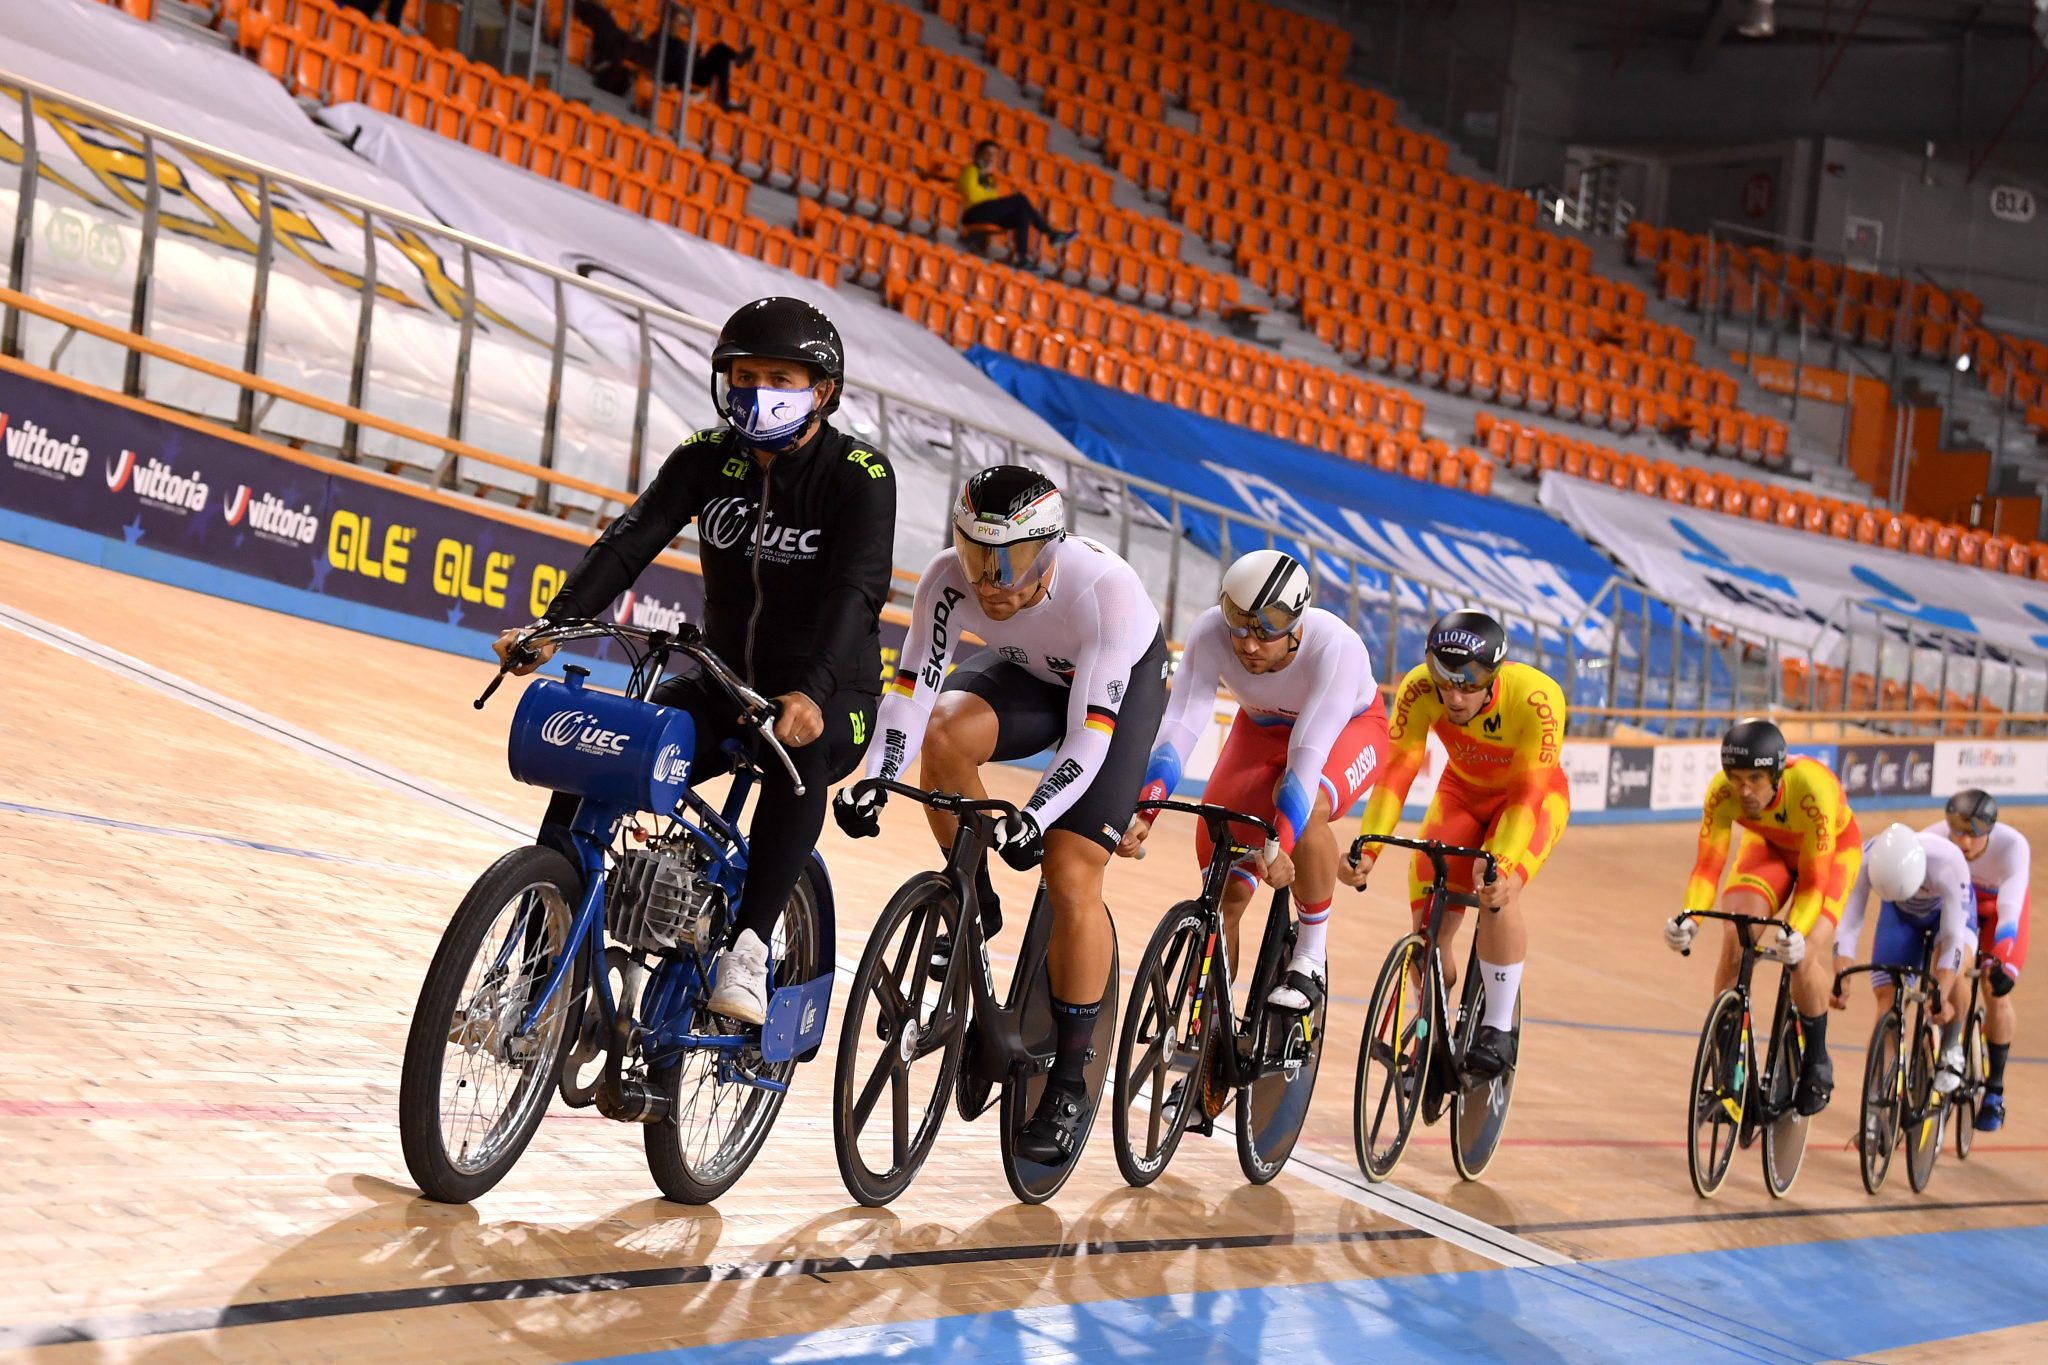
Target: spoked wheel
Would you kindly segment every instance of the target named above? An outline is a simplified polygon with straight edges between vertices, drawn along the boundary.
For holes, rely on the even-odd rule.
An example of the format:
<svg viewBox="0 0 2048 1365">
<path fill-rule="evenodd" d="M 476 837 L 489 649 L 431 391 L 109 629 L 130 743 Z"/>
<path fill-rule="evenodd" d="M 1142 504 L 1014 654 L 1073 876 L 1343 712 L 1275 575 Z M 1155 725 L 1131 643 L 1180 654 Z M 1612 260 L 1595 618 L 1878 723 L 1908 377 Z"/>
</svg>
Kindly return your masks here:
<svg viewBox="0 0 2048 1365">
<path fill-rule="evenodd" d="M 1256 1079 L 1238 1090 L 1236 1121 L 1239 1162 L 1247 1180 L 1256 1185 L 1270 1182 L 1285 1165 L 1304 1126 L 1319 1068 L 1327 1010 L 1327 1001 L 1318 1001 L 1311 1011 L 1296 1013 L 1265 1005 L 1254 1052 Z"/>
<path fill-rule="evenodd" d="M 576 989 L 566 980 L 529 1030 L 520 1029 L 567 943 L 582 878 L 556 850 L 530 846 L 506 853 L 471 887 L 444 933 L 415 1006 L 404 1057 L 399 1105 L 402 1146 L 409 1171 L 427 1198 L 464 1203 L 488 1191 L 508 1173 L 530 1141 L 554 1092 Z"/>
<path fill-rule="evenodd" d="M 573 1108 L 588 1108 L 593 1104 L 606 1059 L 609 1041 L 602 1013 L 586 967 L 578 967 L 579 990 L 569 1023 L 570 1042 L 564 1051 L 558 1085 L 563 1102 Z M 603 950 L 610 995 L 616 1010 L 627 1007 L 621 998 L 631 954 L 622 944 L 611 944 Z"/>
<path fill-rule="evenodd" d="M 1087 1108 L 1077 1132 L 1074 1156 L 1060 1165 L 1045 1165 L 1025 1158 L 1016 1151 L 1015 1139 L 1032 1116 L 1049 1078 L 1044 1073 L 1019 1079 L 1013 1075 L 1003 1086 L 1000 1104 L 1001 1150 L 1006 1177 L 1015 1196 L 1025 1204 L 1042 1203 L 1060 1190 L 1081 1161 L 1108 1080 L 1112 1042 L 1116 1037 L 1116 989 L 1121 975 L 1114 939 L 1091 1046 L 1093 1058 L 1086 1066 Z M 1041 984 L 1037 986 L 1049 1003 L 1049 982 L 1041 971 Z"/>
<path fill-rule="evenodd" d="M 861 1204 L 876 1208 L 896 1198 L 914 1179 L 937 1137 L 959 1060 L 960 1019 L 942 1010 L 942 986 L 929 980 L 928 966 L 936 939 L 956 933 L 960 916 L 956 896 L 944 875 L 931 871 L 912 878 L 893 897 L 874 928 L 853 981 L 838 1046 L 833 1111 L 836 1155 L 846 1189 Z M 955 961 L 955 976 L 968 965 Z"/>
<path fill-rule="evenodd" d="M 1467 1181 L 1476 1180 L 1484 1173 L 1497 1150 L 1508 1119 L 1517 1069 L 1511 1066 L 1495 1077 L 1459 1087 L 1452 1097 L 1450 1130 L 1454 1163 L 1461 1177 Z M 1484 1012 L 1484 988 L 1482 983 L 1476 985 L 1468 1017 L 1460 1022 L 1458 1055 L 1465 1055 Z M 1513 1014 L 1513 1034 L 1518 1059 L 1523 1002 L 1518 995 Z"/>
<path fill-rule="evenodd" d="M 1119 1037 L 1111 1115 L 1117 1164 L 1131 1186 L 1150 1185 L 1169 1163 L 1201 1099 L 1199 1077 L 1215 1011 L 1205 1007 L 1203 987 L 1214 946 L 1207 943 L 1207 915 L 1197 902 L 1177 904 L 1159 923 L 1139 964 Z"/>
<path fill-rule="evenodd" d="M 1773 1117 L 1763 1129 L 1762 1157 L 1767 1187 L 1773 1196 L 1783 1198 L 1790 1191 L 1800 1172 L 1810 1126 L 1808 1118 L 1798 1113 L 1794 1100 L 1803 1062 L 1803 1052 L 1799 1032 L 1788 1009 L 1779 1019 L 1769 1045 L 1774 1059 L 1766 1068 L 1771 1077 L 1767 1108 Z"/>
<path fill-rule="evenodd" d="M 1884 1183 L 1899 1135 L 1903 1102 L 1903 1076 L 1901 1066 L 1901 1021 L 1895 1013 L 1888 1011 L 1878 1016 L 1866 1057 L 1858 1131 L 1859 1165 L 1863 1184 L 1868 1194 L 1876 1195 Z"/>
<path fill-rule="evenodd" d="M 1988 1059 L 1983 1031 L 1984 1011 L 1980 1003 L 1972 1011 L 1966 1022 L 1963 1043 L 1963 1083 L 1958 1089 L 1955 1105 L 1955 1146 L 1958 1160 L 1968 1160 L 1973 1144 L 1976 1116 L 1989 1074 Z"/>
<path fill-rule="evenodd" d="M 1942 1145 L 1942 1126 L 1948 1109 L 1933 1087 L 1939 1047 L 1935 1028 L 1924 1024 L 1919 1030 L 1917 1042 L 1908 1059 L 1905 1090 L 1906 1112 L 1914 1118 L 1905 1134 L 1909 1180 L 1914 1193 L 1924 1192 L 1929 1185 Z"/>
<path fill-rule="evenodd" d="M 731 1021 L 700 1008 L 695 1031 L 745 1038 L 737 1049 L 709 1046 L 690 1046 L 649 1073 L 649 1082 L 672 1100 L 668 1119 L 644 1126 L 644 1147 L 651 1175 L 666 1198 L 688 1204 L 706 1204 L 720 1196 L 743 1174 L 759 1152 L 775 1122 L 797 1064 L 794 1060 L 770 1064 L 761 1057 L 759 1027 Z M 825 949 L 821 941 L 820 895 L 807 868 L 771 932 L 771 956 L 776 965 L 768 991 L 806 983 L 822 973 Z M 708 1000 L 709 982 L 700 987 Z M 754 1084 L 756 1078 L 777 1088 Z"/>
<path fill-rule="evenodd" d="M 1745 1108 L 1751 1101 L 1743 1024 L 1743 999 L 1737 991 L 1727 990 L 1714 1000 L 1700 1035 L 1688 1105 L 1688 1165 L 1692 1184 L 1699 1198 L 1712 1198 L 1724 1182 L 1738 1144 Z"/>
<path fill-rule="evenodd" d="M 1360 1050 L 1354 1097 L 1354 1140 L 1359 1163 L 1368 1180 L 1378 1182 L 1388 1178 L 1400 1162 L 1417 1117 L 1434 1048 L 1425 1014 L 1424 972 L 1429 953 L 1424 937 L 1412 934 L 1399 941 L 1384 962 L 1371 996 Z"/>
</svg>

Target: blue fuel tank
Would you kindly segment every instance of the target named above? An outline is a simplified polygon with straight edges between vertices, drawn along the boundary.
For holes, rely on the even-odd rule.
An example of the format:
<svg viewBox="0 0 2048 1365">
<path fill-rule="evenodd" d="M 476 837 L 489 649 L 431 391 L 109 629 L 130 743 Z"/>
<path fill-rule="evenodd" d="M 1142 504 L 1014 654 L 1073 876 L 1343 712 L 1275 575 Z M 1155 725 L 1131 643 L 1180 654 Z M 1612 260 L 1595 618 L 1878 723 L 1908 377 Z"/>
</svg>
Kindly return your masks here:
<svg viewBox="0 0 2048 1365">
<path fill-rule="evenodd" d="M 580 670 L 571 670 L 566 684 L 543 678 L 526 688 L 513 719 L 507 757 L 511 775 L 518 781 L 632 811 L 670 814 L 691 783 L 695 725 L 687 712 L 585 687 Z"/>
</svg>

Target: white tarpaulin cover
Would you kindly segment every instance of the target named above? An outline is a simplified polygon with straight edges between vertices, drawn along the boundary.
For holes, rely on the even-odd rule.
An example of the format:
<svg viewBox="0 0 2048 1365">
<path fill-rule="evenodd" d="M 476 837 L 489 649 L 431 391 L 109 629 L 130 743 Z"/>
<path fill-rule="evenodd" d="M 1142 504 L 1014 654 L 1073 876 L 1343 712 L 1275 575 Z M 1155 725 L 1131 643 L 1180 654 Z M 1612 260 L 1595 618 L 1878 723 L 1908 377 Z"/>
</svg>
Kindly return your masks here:
<svg viewBox="0 0 2048 1365">
<path fill-rule="evenodd" d="M 2033 654 L 2048 648 L 2048 591 L 2034 581 L 1695 509 L 1552 473 L 1543 478 L 1539 502 L 1606 548 L 1654 591 L 1788 641 L 1808 642 L 1844 601 L 1866 603 L 1953 633 L 1982 636 L 1991 643 Z"/>
</svg>

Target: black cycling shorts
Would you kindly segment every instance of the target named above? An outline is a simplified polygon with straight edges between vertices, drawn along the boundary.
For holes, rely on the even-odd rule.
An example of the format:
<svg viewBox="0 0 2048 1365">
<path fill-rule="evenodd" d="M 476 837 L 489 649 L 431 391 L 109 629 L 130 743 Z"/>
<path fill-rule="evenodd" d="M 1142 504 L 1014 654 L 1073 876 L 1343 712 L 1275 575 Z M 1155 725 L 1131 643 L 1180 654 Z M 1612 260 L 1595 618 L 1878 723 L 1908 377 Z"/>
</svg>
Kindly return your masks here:
<svg viewBox="0 0 2048 1365">
<path fill-rule="evenodd" d="M 1118 845 L 1133 815 L 1166 703 L 1167 646 L 1161 632 L 1132 671 L 1108 751 L 1088 788 L 1051 827 L 1087 837 L 1109 851 Z M 986 700 L 998 718 L 998 740 L 992 757 L 999 761 L 1018 761 L 1051 750 L 1066 737 L 1070 688 L 1041 679 L 987 648 L 962 661 L 949 675 L 943 691 L 967 691 Z"/>
</svg>

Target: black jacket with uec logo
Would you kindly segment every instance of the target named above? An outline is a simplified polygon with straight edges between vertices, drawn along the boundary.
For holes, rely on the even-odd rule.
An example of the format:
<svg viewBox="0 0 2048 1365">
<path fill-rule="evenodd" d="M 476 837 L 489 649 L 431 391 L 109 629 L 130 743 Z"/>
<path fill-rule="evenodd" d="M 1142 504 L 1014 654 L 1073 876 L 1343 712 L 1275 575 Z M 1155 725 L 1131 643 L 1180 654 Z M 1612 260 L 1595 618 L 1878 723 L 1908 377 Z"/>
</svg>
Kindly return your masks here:
<svg viewBox="0 0 2048 1365">
<path fill-rule="evenodd" d="M 895 483 L 885 456 L 825 424 L 805 445 L 776 455 L 767 473 L 727 428 L 699 431 L 681 443 L 632 506 L 603 532 L 568 576 L 547 611 L 548 619 L 596 618 L 694 518 L 697 522 L 706 603 L 704 627 L 711 648 L 758 690 L 770 696 L 799 691 L 822 707 L 839 690 L 878 694 L 882 686 L 878 617 L 890 591 L 896 506 Z"/>
</svg>

